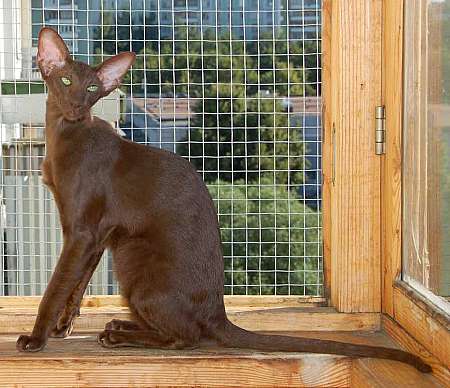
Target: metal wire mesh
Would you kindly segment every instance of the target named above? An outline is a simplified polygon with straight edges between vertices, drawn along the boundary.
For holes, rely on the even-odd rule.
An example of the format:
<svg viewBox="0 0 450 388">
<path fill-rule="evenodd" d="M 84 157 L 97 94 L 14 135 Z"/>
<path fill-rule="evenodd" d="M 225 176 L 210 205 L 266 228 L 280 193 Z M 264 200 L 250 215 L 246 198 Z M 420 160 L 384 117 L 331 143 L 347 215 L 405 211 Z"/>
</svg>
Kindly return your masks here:
<svg viewBox="0 0 450 388">
<path fill-rule="evenodd" d="M 2 145 L 0 163 L 1 236 L 0 295 L 42 295 L 61 248 L 61 233 L 56 208 L 51 196 L 40 180 L 39 166 L 45 153 L 44 125 L 45 89 L 35 63 L 38 30 L 44 25 L 53 27 L 62 35 L 75 58 L 93 65 L 120 51 L 131 50 L 137 53 L 137 60 L 121 88 L 96 106 L 95 113 L 114 124 L 121 135 L 135 141 L 177 152 L 190 160 L 202 175 L 217 206 L 222 233 L 225 266 L 226 294 L 273 294 L 320 295 L 322 287 L 321 196 L 321 102 L 320 98 L 321 0 L 30 0 L 0 0 L 0 141 Z M 118 289 L 112 273 L 112 258 L 106 253 L 87 291 L 94 294 L 115 294 Z"/>
</svg>

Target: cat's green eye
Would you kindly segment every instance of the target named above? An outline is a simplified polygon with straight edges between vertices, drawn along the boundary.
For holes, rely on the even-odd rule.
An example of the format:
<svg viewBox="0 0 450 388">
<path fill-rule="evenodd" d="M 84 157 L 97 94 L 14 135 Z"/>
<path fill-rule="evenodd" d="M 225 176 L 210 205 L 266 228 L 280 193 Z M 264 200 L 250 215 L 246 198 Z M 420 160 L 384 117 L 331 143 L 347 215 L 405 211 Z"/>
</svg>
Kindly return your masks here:
<svg viewBox="0 0 450 388">
<path fill-rule="evenodd" d="M 66 86 L 70 86 L 72 83 L 70 79 L 66 77 L 61 77 L 61 79 L 62 83 Z"/>
<path fill-rule="evenodd" d="M 94 84 L 92 85 L 91 85 L 87 87 L 87 91 L 92 92 L 96 92 L 98 90 L 98 86 Z"/>
</svg>

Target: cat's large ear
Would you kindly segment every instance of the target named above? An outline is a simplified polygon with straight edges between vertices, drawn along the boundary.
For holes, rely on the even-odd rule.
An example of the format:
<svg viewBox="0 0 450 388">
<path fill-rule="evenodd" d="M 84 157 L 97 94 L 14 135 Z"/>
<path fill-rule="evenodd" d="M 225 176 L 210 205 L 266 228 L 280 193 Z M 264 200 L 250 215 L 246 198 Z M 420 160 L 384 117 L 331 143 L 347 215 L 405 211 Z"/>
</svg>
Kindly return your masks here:
<svg viewBox="0 0 450 388">
<path fill-rule="evenodd" d="M 69 51 L 63 40 L 56 31 L 48 27 L 45 27 L 40 30 L 38 40 L 38 46 L 37 63 L 44 78 L 48 77 L 54 69 L 62 67 L 70 60 L 71 60 Z"/>
<path fill-rule="evenodd" d="M 102 82 L 105 93 L 107 94 L 118 87 L 121 82 L 123 77 L 134 62 L 137 56 L 132 52 L 123 52 L 108 59 L 101 64 L 97 69 L 97 75 L 101 82 Z"/>
</svg>

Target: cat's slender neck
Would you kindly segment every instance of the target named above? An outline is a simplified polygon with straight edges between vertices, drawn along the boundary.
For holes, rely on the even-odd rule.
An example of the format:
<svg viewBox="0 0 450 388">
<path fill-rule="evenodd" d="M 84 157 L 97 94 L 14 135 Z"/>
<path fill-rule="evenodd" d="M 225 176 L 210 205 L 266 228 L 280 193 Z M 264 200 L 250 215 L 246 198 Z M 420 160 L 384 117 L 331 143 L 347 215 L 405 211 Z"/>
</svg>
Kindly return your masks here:
<svg viewBox="0 0 450 388">
<path fill-rule="evenodd" d="M 50 91 L 49 90 L 48 99 L 47 97 L 46 118 L 46 128 L 50 129 L 54 129 L 57 125 L 60 120 L 63 119 L 63 115 L 62 110 L 61 110 L 54 94 Z"/>
<path fill-rule="evenodd" d="M 45 133 L 47 148 L 49 150 L 51 150 L 55 141 L 55 137 L 58 131 L 63 127 L 66 122 L 67 125 L 68 121 L 64 117 L 62 110 L 57 100 L 57 97 L 49 90 L 47 101 L 46 110 L 46 118 Z M 86 116 L 83 120 L 92 119 L 90 110 Z"/>
</svg>

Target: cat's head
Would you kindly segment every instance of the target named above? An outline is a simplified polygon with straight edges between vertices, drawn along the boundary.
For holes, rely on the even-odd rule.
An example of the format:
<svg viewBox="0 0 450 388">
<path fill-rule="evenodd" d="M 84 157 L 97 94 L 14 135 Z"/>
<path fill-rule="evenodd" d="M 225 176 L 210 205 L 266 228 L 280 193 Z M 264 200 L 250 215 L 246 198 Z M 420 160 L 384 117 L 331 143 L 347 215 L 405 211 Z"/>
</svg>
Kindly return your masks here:
<svg viewBox="0 0 450 388">
<path fill-rule="evenodd" d="M 108 59 L 98 66 L 94 68 L 84 63 L 73 60 L 64 42 L 57 32 L 50 28 L 44 26 L 39 33 L 37 63 L 44 79 L 51 93 L 55 96 L 65 119 L 72 121 L 76 121 L 85 117 L 98 99 L 107 95 L 119 86 L 123 77 L 135 60 L 135 54 L 131 52 L 124 52 Z"/>
</svg>

